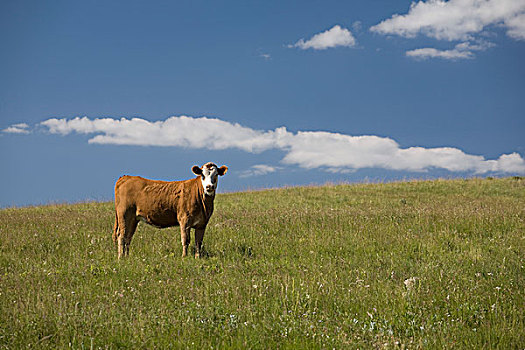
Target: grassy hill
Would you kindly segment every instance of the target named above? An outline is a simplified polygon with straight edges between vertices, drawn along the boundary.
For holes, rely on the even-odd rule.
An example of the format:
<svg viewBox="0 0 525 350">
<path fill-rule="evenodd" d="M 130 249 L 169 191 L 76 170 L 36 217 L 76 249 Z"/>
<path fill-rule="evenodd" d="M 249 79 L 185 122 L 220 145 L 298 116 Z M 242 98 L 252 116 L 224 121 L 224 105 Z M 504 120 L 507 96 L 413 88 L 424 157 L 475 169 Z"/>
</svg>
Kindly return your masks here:
<svg viewBox="0 0 525 350">
<path fill-rule="evenodd" d="M 129 258 L 118 262 L 111 236 L 114 215 L 112 203 L 93 203 L 9 209 L 0 210 L 0 348 L 220 348 L 453 348 L 523 348 L 525 344 L 525 180 L 518 178 L 420 181 L 402 183 L 306 187 L 217 195 L 215 212 L 204 237 L 204 259 L 182 258 L 179 228 L 159 230 L 140 223 L 132 242 Z"/>
</svg>

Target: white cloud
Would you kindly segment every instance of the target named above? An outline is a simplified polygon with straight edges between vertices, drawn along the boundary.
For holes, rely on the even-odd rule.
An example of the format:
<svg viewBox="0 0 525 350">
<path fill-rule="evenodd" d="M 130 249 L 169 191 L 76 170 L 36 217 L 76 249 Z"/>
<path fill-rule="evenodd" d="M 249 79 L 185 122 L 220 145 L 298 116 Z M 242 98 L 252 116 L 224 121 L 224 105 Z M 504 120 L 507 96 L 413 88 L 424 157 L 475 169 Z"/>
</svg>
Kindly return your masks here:
<svg viewBox="0 0 525 350">
<path fill-rule="evenodd" d="M 501 25 L 509 29 L 509 35 L 518 38 L 525 38 L 525 26 L 522 19 L 525 12 L 525 0 L 452 0 L 448 1 L 438 0 L 413 2 L 410 7 L 409 12 L 405 15 L 396 14 L 376 25 L 371 27 L 371 31 L 382 34 L 393 34 L 411 38 L 418 34 L 422 34 L 435 39 L 452 41 L 457 40 L 471 40 L 473 35 L 481 32 L 490 25 Z"/>
<path fill-rule="evenodd" d="M 433 168 L 445 169 L 454 172 L 470 172 L 481 174 L 489 172 L 512 173 L 525 174 L 525 160 L 517 153 L 505 154 L 494 160 L 486 160 L 483 156 L 469 155 L 456 148 L 447 147 L 433 148 L 414 147 L 402 148 L 393 139 L 371 135 L 355 136 L 319 131 L 313 131 L 292 133 L 281 127 L 274 130 L 261 131 L 213 118 L 195 118 L 183 116 L 177 117 L 173 116 L 163 121 L 152 122 L 138 118 L 117 120 L 109 118 L 97 119 L 82 118 L 66 119 L 50 119 L 40 123 L 52 133 L 65 135 L 70 133 L 95 134 L 88 143 L 127 145 L 160 146 L 171 146 L 217 150 L 238 149 L 248 152 L 255 153 L 273 149 L 281 150 L 285 153 L 282 163 L 308 168 L 320 168 L 334 172 L 342 172 L 365 168 L 379 168 L 408 171 L 426 171 Z M 265 165 L 256 165 L 247 174 L 260 175 L 277 170 L 277 168 Z"/>
<path fill-rule="evenodd" d="M 290 144 L 290 148 L 282 162 L 289 164 L 295 164 L 305 168 L 315 168 L 326 167 L 330 171 L 347 170 L 365 168 L 381 168 L 394 170 L 415 171 L 426 171 L 433 168 L 440 168 L 455 172 L 472 172 L 476 173 L 497 172 L 525 172 L 525 160 L 516 153 L 501 156 L 499 160 L 486 160 L 481 156 L 469 155 L 458 149 L 449 147 L 433 148 L 414 147 L 402 149 L 393 139 L 375 136 L 352 136 L 334 133 L 322 132 L 299 132 Z"/>
<path fill-rule="evenodd" d="M 477 44 L 473 45 L 469 42 L 465 42 L 458 44 L 451 50 L 440 50 L 433 48 L 423 48 L 407 51 L 406 55 L 410 57 L 422 59 L 431 58 L 440 58 L 450 60 L 465 59 L 469 59 L 474 58 L 474 51 L 483 51 L 490 47 L 494 46 L 494 44 L 487 42 L 481 41 Z"/>
<path fill-rule="evenodd" d="M 288 45 L 289 48 L 293 48 L 296 47 L 304 50 L 308 49 L 323 50 L 328 48 L 332 48 L 340 46 L 347 47 L 352 47 L 356 45 L 356 41 L 353 35 L 349 30 L 338 25 L 336 25 L 330 29 L 323 32 L 317 34 L 308 40 L 301 39 L 292 45 Z"/>
<path fill-rule="evenodd" d="M 439 58 L 451 60 L 462 59 L 469 59 L 475 57 L 471 51 L 464 51 L 456 49 L 450 50 L 440 50 L 433 48 L 421 48 L 419 49 L 411 50 L 406 52 L 406 55 L 410 57 L 423 59 L 430 58 Z"/>
<path fill-rule="evenodd" d="M 137 118 L 127 119 L 123 118 L 119 120 L 108 118 L 90 120 L 88 117 L 69 119 L 50 119 L 40 123 L 52 133 L 67 134 L 74 132 L 84 134 L 99 134 L 89 140 L 89 143 L 126 145 L 161 146 L 175 146 L 193 148 L 201 148 L 222 150 L 228 148 L 236 148 L 249 152 L 257 153 L 272 148 L 279 144 L 287 132 L 285 128 L 279 128 L 272 131 L 262 132 L 214 118 L 194 118 L 182 116 L 178 117 L 171 117 L 163 121 L 152 122 Z"/>
<path fill-rule="evenodd" d="M 490 26 L 497 26 L 504 27 L 508 36 L 520 40 L 525 40 L 525 0 L 429 0 L 425 1 L 413 2 L 407 14 L 403 15 L 396 14 L 369 29 L 373 32 L 385 35 L 397 35 L 409 38 L 414 38 L 419 34 L 439 40 L 452 41 L 463 41 L 452 49 L 446 50 L 440 50 L 433 48 L 421 48 L 405 52 L 407 56 L 419 58 L 439 58 L 452 60 L 474 58 L 474 51 L 481 51 L 495 45 L 481 39 L 491 35 Z"/>
<path fill-rule="evenodd" d="M 524 166 L 525 168 L 525 160 L 517 153 L 515 152 L 511 154 L 505 154 L 501 155 L 497 161 L 492 161 L 495 167 L 494 171 L 512 173 L 521 173 L 521 174 L 525 173 Z"/>
<path fill-rule="evenodd" d="M 278 167 L 272 166 L 264 164 L 253 165 L 250 169 L 241 172 L 240 177 L 260 176 L 275 172 L 280 168 Z"/>
<path fill-rule="evenodd" d="M 27 134 L 31 132 L 28 130 L 27 130 L 29 127 L 29 125 L 25 123 L 18 123 L 20 124 L 15 124 L 2 130 L 2 132 L 7 133 L 23 134 Z"/>
<path fill-rule="evenodd" d="M 517 15 L 506 20 L 505 23 L 506 27 L 508 28 L 507 35 L 513 38 L 520 40 L 525 40 L 525 12 L 520 13 L 522 14 Z"/>
</svg>

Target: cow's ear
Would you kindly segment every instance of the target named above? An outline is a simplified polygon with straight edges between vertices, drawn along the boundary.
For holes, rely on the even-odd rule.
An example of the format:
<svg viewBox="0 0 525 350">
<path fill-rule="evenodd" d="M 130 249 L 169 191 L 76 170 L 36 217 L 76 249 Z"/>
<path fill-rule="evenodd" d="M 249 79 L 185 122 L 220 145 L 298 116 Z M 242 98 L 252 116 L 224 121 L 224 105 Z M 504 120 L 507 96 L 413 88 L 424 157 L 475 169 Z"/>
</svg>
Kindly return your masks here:
<svg viewBox="0 0 525 350">
<path fill-rule="evenodd" d="M 192 167 L 192 172 L 197 175 L 202 175 L 202 169 L 196 165 Z"/>
<path fill-rule="evenodd" d="M 228 167 L 226 166 L 221 166 L 218 170 L 218 174 L 221 176 L 225 175 L 228 169 Z"/>
</svg>

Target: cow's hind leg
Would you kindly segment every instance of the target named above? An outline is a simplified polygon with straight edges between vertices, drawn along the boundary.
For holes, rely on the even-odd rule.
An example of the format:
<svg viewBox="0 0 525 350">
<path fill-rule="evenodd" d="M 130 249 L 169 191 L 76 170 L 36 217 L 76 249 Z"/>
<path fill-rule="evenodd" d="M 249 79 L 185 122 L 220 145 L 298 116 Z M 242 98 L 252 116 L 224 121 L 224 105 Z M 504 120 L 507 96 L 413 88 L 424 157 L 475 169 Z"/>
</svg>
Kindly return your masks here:
<svg viewBox="0 0 525 350">
<path fill-rule="evenodd" d="M 129 247 L 131 243 L 132 238 L 134 234 L 138 224 L 138 220 L 134 214 L 132 215 L 130 214 L 127 218 L 126 223 L 126 227 L 124 239 L 124 255 L 127 256 L 129 255 Z"/>
<path fill-rule="evenodd" d="M 115 219 L 113 231 L 112 238 L 114 243 L 117 244 L 118 232 L 118 216 L 116 211 L 115 214 Z"/>
<path fill-rule="evenodd" d="M 118 230 L 116 239 L 117 243 L 118 251 L 118 258 L 120 259 L 124 255 L 125 245 L 125 238 L 126 224 L 125 215 L 117 214 L 117 228 Z"/>
<path fill-rule="evenodd" d="M 118 229 L 117 241 L 118 249 L 118 258 L 129 255 L 129 246 L 133 235 L 137 226 L 138 222 L 136 218 L 135 213 L 129 210 L 122 214 L 117 214 L 118 225 L 117 223 Z"/>
<path fill-rule="evenodd" d="M 186 257 L 187 255 L 188 246 L 189 246 L 191 238 L 190 237 L 190 232 L 191 228 L 181 223 L 181 227 L 180 225 L 181 231 L 181 241 L 183 250 L 182 255 L 182 257 Z"/>
</svg>

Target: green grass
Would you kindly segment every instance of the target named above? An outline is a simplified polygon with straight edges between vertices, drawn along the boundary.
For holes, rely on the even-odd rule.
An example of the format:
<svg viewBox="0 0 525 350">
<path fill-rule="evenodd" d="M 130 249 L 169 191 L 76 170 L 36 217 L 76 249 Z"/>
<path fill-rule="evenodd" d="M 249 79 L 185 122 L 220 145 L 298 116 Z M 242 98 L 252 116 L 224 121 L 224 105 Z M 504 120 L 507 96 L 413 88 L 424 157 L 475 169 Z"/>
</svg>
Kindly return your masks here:
<svg viewBox="0 0 525 350">
<path fill-rule="evenodd" d="M 182 258 L 179 228 L 159 230 L 141 223 L 133 239 L 129 257 L 118 262 L 111 236 L 114 215 L 112 203 L 93 203 L 9 209 L 0 210 L 0 348 L 14 349 L 29 348 L 259 348 L 495 348 L 508 349 L 525 347 L 525 180 L 518 178 L 500 179 L 442 180 L 379 184 L 306 187 L 217 195 L 216 208 L 204 238 L 204 259 Z"/>
</svg>

